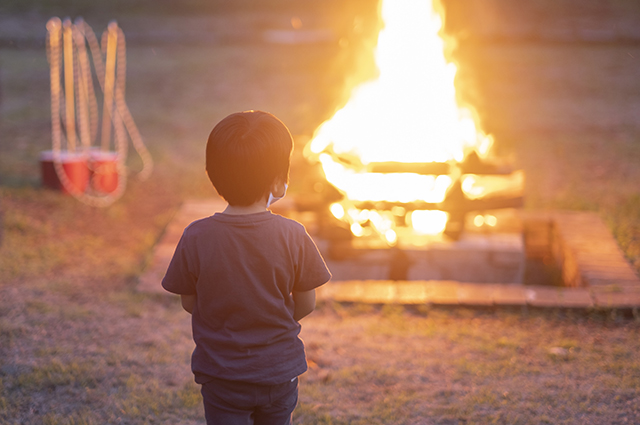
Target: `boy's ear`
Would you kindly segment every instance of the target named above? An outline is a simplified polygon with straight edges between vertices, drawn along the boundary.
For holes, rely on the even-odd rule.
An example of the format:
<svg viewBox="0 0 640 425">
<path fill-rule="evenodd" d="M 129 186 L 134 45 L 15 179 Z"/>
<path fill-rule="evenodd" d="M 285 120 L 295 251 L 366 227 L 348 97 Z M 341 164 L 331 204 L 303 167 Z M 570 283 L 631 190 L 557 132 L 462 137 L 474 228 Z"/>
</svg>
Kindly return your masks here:
<svg viewBox="0 0 640 425">
<path fill-rule="evenodd" d="M 272 184 L 270 189 L 272 194 L 275 196 L 283 196 L 285 193 L 285 184 L 282 180 L 278 179 Z"/>
</svg>

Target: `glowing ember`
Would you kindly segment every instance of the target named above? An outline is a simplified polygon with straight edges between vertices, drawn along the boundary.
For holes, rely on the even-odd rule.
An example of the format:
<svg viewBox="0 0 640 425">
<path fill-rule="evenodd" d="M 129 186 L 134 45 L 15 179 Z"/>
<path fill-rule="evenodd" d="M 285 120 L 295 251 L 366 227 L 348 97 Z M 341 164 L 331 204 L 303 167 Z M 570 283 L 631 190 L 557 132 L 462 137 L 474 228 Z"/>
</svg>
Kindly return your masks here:
<svg viewBox="0 0 640 425">
<path fill-rule="evenodd" d="M 396 224 L 400 216 L 412 234 L 437 234 L 443 231 L 447 222 L 447 213 L 429 209 L 412 211 L 357 209 L 355 203 L 362 201 L 436 204 L 442 202 L 454 179 L 450 172 L 415 172 L 410 166 L 403 168 L 403 164 L 461 162 L 470 149 L 485 155 L 491 144 L 491 139 L 477 131 L 470 111 L 457 106 L 454 83 L 455 65 L 445 61 L 443 41 L 439 35 L 442 19 L 434 10 L 430 0 L 387 0 L 381 5 L 384 28 L 379 35 L 376 57 L 379 73 L 379 79 L 364 84 L 354 90 L 348 104 L 319 128 L 310 146 L 313 157 L 320 161 L 327 180 L 346 195 L 344 200 L 331 206 L 331 212 L 336 218 L 347 221 L 354 236 L 376 233 L 393 246 L 400 236 Z M 483 189 L 467 177 L 462 188 L 472 196 Z M 386 171 L 381 165 L 395 162 L 396 171 Z"/>
</svg>

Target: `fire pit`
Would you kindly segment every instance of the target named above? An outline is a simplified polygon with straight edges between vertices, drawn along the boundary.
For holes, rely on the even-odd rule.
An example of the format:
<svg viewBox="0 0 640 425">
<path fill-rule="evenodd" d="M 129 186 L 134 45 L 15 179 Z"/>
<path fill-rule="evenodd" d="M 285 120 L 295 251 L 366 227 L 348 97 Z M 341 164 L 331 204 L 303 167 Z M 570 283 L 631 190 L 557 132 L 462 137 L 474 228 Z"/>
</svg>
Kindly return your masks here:
<svg viewBox="0 0 640 425">
<path fill-rule="evenodd" d="M 578 267 L 577 254 L 566 253 L 586 251 L 584 247 L 575 247 L 574 239 L 558 237 L 569 224 L 565 216 L 554 216 L 545 220 L 525 217 L 516 210 L 523 205 L 524 173 L 499 163 L 492 155 L 493 138 L 478 129 L 472 109 L 458 105 L 454 86 L 455 66 L 445 60 L 443 41 L 440 36 L 441 18 L 429 1 L 409 0 L 401 2 L 386 1 L 381 4 L 384 27 L 379 36 L 376 54 L 380 77 L 355 89 L 346 105 L 320 127 L 305 150 L 306 159 L 319 165 L 318 177 L 312 184 L 314 196 L 305 197 L 295 206 L 299 210 L 316 211 L 316 227 L 336 281 L 350 282 L 339 287 L 353 289 L 341 299 L 367 300 L 371 302 L 421 302 L 499 304 L 565 305 L 584 306 L 602 305 L 604 299 L 591 296 L 589 279 L 581 278 L 586 262 Z M 637 288 L 637 279 L 618 253 L 609 259 L 614 266 L 605 266 L 599 287 L 615 285 L 616 268 L 625 279 L 625 288 Z M 587 240 L 597 245 L 616 247 L 606 231 Z M 577 288 L 556 293 L 546 285 Z"/>
<path fill-rule="evenodd" d="M 461 176 L 451 184 L 442 202 L 413 201 L 409 202 L 378 200 L 365 201 L 348 199 L 342 192 L 326 181 L 316 181 L 311 185 L 316 191 L 315 196 L 299 195 L 295 207 L 296 211 L 310 211 L 317 215 L 314 222 L 310 224 L 322 240 L 323 248 L 334 272 L 341 279 L 380 279 L 403 280 L 431 279 L 476 282 L 511 283 L 524 281 L 525 249 L 516 208 L 522 206 L 523 172 L 476 161 L 475 169 L 467 162 L 457 163 L 398 164 L 388 163 L 374 164 L 372 172 L 389 176 L 392 170 L 403 172 L 409 169 L 417 175 L 430 175 L 435 181 L 445 176 L 449 181 L 453 172 Z M 483 191 L 474 197 L 463 190 L 467 178 L 477 181 L 491 181 L 493 192 Z M 435 176 L 428 173 L 449 172 Z M 502 190 L 495 190 L 499 185 Z"/>
<path fill-rule="evenodd" d="M 516 306 L 591 309 L 595 308 L 620 309 L 637 313 L 640 303 L 640 280 L 626 261 L 612 236 L 600 218 L 593 213 L 575 212 L 528 212 L 519 212 L 513 219 L 521 225 L 520 237 L 524 245 L 524 273 L 533 271 L 535 279 L 524 284 L 515 282 L 505 283 L 492 282 L 476 283 L 454 280 L 432 279 L 422 276 L 407 276 L 417 280 L 391 280 L 376 275 L 373 279 L 352 272 L 351 267 L 363 271 L 389 263 L 394 254 L 394 249 L 363 251 L 360 261 L 356 257 L 340 260 L 328 260 L 334 276 L 331 282 L 318 290 L 318 298 L 342 302 L 375 303 L 393 303 L 423 305 Z M 225 203 L 219 199 L 187 201 L 182 205 L 155 248 L 150 262 L 140 279 L 138 290 L 145 292 L 163 292 L 158 283 L 165 272 L 183 228 L 192 221 L 224 209 Z M 297 211 L 292 195 L 277 204 L 280 211 L 304 222 L 325 254 L 329 242 L 317 234 L 317 215 L 308 211 Z M 454 269 L 472 269 L 462 254 L 457 256 L 459 261 L 448 260 Z M 484 256 L 492 255 L 498 264 L 507 260 L 486 249 Z M 549 273 L 540 272 L 537 268 L 556 270 L 557 278 L 549 280 Z M 460 241 L 453 241 L 454 246 L 462 246 Z M 382 275 L 389 272 L 383 266 Z"/>
</svg>

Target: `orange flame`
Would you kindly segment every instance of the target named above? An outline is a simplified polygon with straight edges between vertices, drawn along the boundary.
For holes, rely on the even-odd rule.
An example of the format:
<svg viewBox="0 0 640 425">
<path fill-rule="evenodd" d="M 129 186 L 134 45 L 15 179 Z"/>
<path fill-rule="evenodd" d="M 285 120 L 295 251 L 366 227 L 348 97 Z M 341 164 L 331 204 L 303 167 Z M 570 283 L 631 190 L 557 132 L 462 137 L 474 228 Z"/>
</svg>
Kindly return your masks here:
<svg viewBox="0 0 640 425">
<path fill-rule="evenodd" d="M 417 163 L 462 161 L 467 150 L 474 149 L 484 154 L 491 144 L 491 139 L 477 130 L 470 111 L 458 106 L 454 87 L 455 65 L 446 61 L 444 54 L 444 43 L 439 34 L 442 22 L 439 14 L 434 11 L 430 0 L 385 0 L 382 5 L 383 29 L 380 33 L 375 57 L 379 72 L 378 79 L 356 87 L 347 105 L 319 127 L 310 145 L 311 155 L 321 162 L 327 180 L 344 193 L 347 199 L 353 201 L 385 201 L 405 203 L 420 201 L 435 203 L 443 201 L 447 190 L 453 182 L 450 175 L 425 175 L 409 172 L 389 173 L 371 172 L 371 163 L 383 162 Z M 335 216 L 349 221 L 354 235 L 364 235 L 361 224 L 364 218 L 392 245 L 397 238 L 390 213 L 356 211 L 347 201 L 332 209 Z M 415 211 L 410 220 L 414 232 L 432 234 L 442 232 L 446 223 L 446 214 L 439 211 Z M 376 217 L 387 214 L 384 220 Z"/>
</svg>

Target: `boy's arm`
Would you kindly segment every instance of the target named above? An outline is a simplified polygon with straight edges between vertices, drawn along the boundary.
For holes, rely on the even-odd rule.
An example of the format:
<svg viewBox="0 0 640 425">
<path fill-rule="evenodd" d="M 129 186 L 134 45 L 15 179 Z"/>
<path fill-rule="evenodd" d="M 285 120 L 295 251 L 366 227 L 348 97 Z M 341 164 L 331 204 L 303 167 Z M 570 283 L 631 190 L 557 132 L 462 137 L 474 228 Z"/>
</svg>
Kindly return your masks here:
<svg viewBox="0 0 640 425">
<path fill-rule="evenodd" d="M 181 303 L 184 310 L 191 314 L 193 313 L 193 311 L 196 301 L 196 295 L 180 295 L 181 299 Z"/>
<path fill-rule="evenodd" d="M 312 312 L 315 308 L 316 302 L 316 298 L 315 289 L 308 291 L 296 292 L 292 292 L 293 301 L 295 305 L 293 319 L 298 321 L 306 316 Z"/>
</svg>

